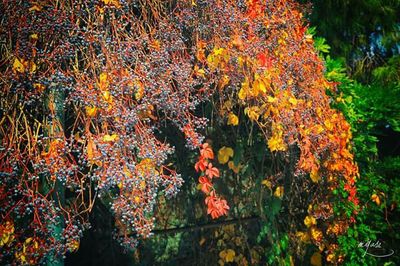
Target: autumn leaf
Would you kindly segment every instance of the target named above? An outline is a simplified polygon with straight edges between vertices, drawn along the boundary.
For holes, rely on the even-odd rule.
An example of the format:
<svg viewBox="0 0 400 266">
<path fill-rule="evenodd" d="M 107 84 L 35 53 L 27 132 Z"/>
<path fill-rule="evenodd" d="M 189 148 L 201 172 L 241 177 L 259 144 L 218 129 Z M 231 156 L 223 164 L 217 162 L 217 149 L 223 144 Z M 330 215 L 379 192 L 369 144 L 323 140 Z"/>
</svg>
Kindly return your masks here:
<svg viewBox="0 0 400 266">
<path fill-rule="evenodd" d="M 373 201 L 379 206 L 381 203 L 379 196 L 376 194 L 372 194 L 371 197 L 372 202 Z"/>
<path fill-rule="evenodd" d="M 154 161 L 150 158 L 144 158 L 146 159 L 142 159 L 139 164 L 137 164 L 136 168 L 139 173 L 143 175 L 150 174 L 155 175 L 153 174 L 157 174 L 157 170 L 155 168 L 156 166 Z"/>
<path fill-rule="evenodd" d="M 322 231 L 317 228 L 318 227 L 313 226 L 312 228 L 311 226 L 311 232 L 310 230 L 311 236 L 311 237 L 314 241 L 319 242 L 322 240 L 323 235 Z"/>
<path fill-rule="evenodd" d="M 208 143 L 204 143 L 202 146 L 201 150 L 200 151 L 201 156 L 205 159 L 212 159 L 210 160 L 214 159 L 214 154 L 209 144 Z"/>
<path fill-rule="evenodd" d="M 261 183 L 261 184 L 270 189 L 272 188 L 272 184 L 270 180 L 266 179 L 264 179 Z"/>
<path fill-rule="evenodd" d="M 295 106 L 295 104 L 296 106 L 298 102 L 296 98 L 292 97 L 290 99 L 289 97 L 289 101 L 288 99 L 289 103 L 290 103 Z"/>
<path fill-rule="evenodd" d="M 275 197 L 282 198 L 284 193 L 284 189 L 283 186 L 278 186 L 275 191 L 274 194 Z"/>
<path fill-rule="evenodd" d="M 38 5 L 39 4 L 34 4 L 33 6 L 29 8 L 29 10 L 30 12 L 35 11 L 39 12 L 40 11 L 42 10 L 42 6 Z"/>
<path fill-rule="evenodd" d="M 67 241 L 67 247 L 69 252 L 76 252 L 79 248 L 80 244 L 79 240 L 73 239 L 74 240 Z"/>
<path fill-rule="evenodd" d="M 204 158 L 200 157 L 198 161 L 196 162 L 195 167 L 196 172 L 202 171 L 202 172 L 206 170 L 207 166 L 207 162 Z"/>
<path fill-rule="evenodd" d="M 230 79 L 228 75 L 223 75 L 221 79 L 220 79 L 218 83 L 218 87 L 219 89 L 223 89 L 225 86 L 229 84 Z"/>
<path fill-rule="evenodd" d="M 228 116 L 228 120 L 227 125 L 237 126 L 239 122 L 239 119 L 238 118 L 234 113 L 230 113 Z"/>
<path fill-rule="evenodd" d="M 87 156 L 88 160 L 91 164 L 95 164 L 99 166 L 103 165 L 102 164 L 102 162 L 98 160 L 95 160 L 96 157 L 99 157 L 100 154 L 98 150 L 97 149 L 96 145 L 93 140 L 92 138 L 89 138 L 86 149 L 87 151 Z"/>
<path fill-rule="evenodd" d="M 322 264 L 322 257 L 320 253 L 319 252 L 315 252 L 311 257 L 310 261 L 311 265 L 316 266 L 321 266 Z"/>
<path fill-rule="evenodd" d="M 7 221 L 6 222 L 0 225 L 0 230 L 1 234 L 0 241 L 0 247 L 2 247 L 5 245 L 6 245 L 14 240 L 14 231 L 15 231 L 13 222 Z"/>
<path fill-rule="evenodd" d="M 38 40 L 38 34 L 36 33 L 34 33 L 29 36 L 31 40 L 32 39 L 34 41 Z"/>
<path fill-rule="evenodd" d="M 104 4 L 111 6 L 113 6 L 117 8 L 121 8 L 121 4 L 120 4 L 119 0 L 103 0 Z"/>
<path fill-rule="evenodd" d="M 103 136 L 103 141 L 106 142 L 113 142 L 118 140 L 119 138 L 120 137 L 116 134 L 109 135 L 107 134 Z"/>
<path fill-rule="evenodd" d="M 296 232 L 296 236 L 301 242 L 308 243 L 310 242 L 310 234 L 307 232 Z"/>
<path fill-rule="evenodd" d="M 263 79 L 257 74 L 255 76 L 255 81 L 253 82 L 252 91 L 253 96 L 257 96 L 261 93 L 266 93 L 267 90 L 266 85 Z"/>
<path fill-rule="evenodd" d="M 109 91 L 107 90 L 105 91 L 103 91 L 102 96 L 103 94 L 103 98 L 106 102 L 111 103 L 112 103 L 112 97 Z"/>
<path fill-rule="evenodd" d="M 320 179 L 320 177 L 317 170 L 313 169 L 312 170 L 310 174 L 310 176 L 311 180 L 315 183 L 319 183 L 318 182 Z"/>
<path fill-rule="evenodd" d="M 99 87 L 101 91 L 106 91 L 109 85 L 108 78 L 108 74 L 106 72 L 102 72 L 99 77 L 99 81 L 98 86 Z"/>
<path fill-rule="evenodd" d="M 85 108 L 86 114 L 90 117 L 94 117 L 97 113 L 97 107 L 93 106 L 86 106 Z"/>
<path fill-rule="evenodd" d="M 267 96 L 267 102 L 272 103 L 276 102 L 277 100 L 277 98 L 269 96 Z"/>
<path fill-rule="evenodd" d="M 214 191 L 211 191 L 209 195 L 206 197 L 205 202 L 207 206 L 207 214 L 211 214 L 212 219 L 215 219 L 223 215 L 227 215 L 227 211 L 230 209 L 228 205 L 227 204 L 226 200 L 221 199 L 221 198 L 216 196 Z"/>
<path fill-rule="evenodd" d="M 139 100 L 143 98 L 144 94 L 144 86 L 143 82 L 139 81 L 141 80 L 136 80 L 134 84 L 136 88 L 136 91 L 134 95 L 136 100 Z"/>
<path fill-rule="evenodd" d="M 219 257 L 225 261 L 226 262 L 233 262 L 235 257 L 235 251 L 231 249 L 226 249 L 228 250 L 224 250 L 219 253 Z"/>
<path fill-rule="evenodd" d="M 15 72 L 24 73 L 25 71 L 25 67 L 23 63 L 24 62 L 22 58 L 20 61 L 17 57 L 16 59 L 15 57 L 13 65 L 13 69 Z"/>
<path fill-rule="evenodd" d="M 240 100 L 244 100 L 245 99 L 247 94 L 245 90 L 245 89 L 242 88 L 239 90 L 238 97 Z"/>
<path fill-rule="evenodd" d="M 214 69 L 219 67 L 223 68 L 225 65 L 229 60 L 229 56 L 228 52 L 225 48 L 219 47 L 215 47 L 211 53 L 207 56 L 207 62 L 210 68 L 210 69 L 214 70 Z"/>
<path fill-rule="evenodd" d="M 246 107 L 244 111 L 246 115 L 251 119 L 249 120 L 256 121 L 257 121 L 260 115 L 260 108 L 257 106 L 253 106 L 251 107 Z"/>
<path fill-rule="evenodd" d="M 125 165 L 123 168 L 123 173 L 124 173 L 126 177 L 131 178 L 132 178 L 133 175 L 132 174 L 128 167 Z"/>
<path fill-rule="evenodd" d="M 235 165 L 233 161 L 229 161 L 228 164 L 229 169 L 231 169 L 234 173 L 238 174 L 241 168 L 241 167 L 240 163 L 239 165 Z"/>
<path fill-rule="evenodd" d="M 34 89 L 38 91 L 39 92 L 43 92 L 45 90 L 45 86 L 43 84 L 39 83 L 34 83 L 33 85 Z"/>
<path fill-rule="evenodd" d="M 249 93 L 249 87 L 250 87 L 248 78 L 246 77 L 244 81 L 243 81 L 241 85 L 241 89 L 239 90 L 238 97 L 240 100 L 244 100 L 247 96 Z"/>
<path fill-rule="evenodd" d="M 211 188 L 213 187 L 211 182 L 210 182 L 209 178 L 205 177 L 206 176 L 201 176 L 199 179 L 200 189 L 206 194 L 208 194 L 209 193 Z"/>
<path fill-rule="evenodd" d="M 219 177 L 220 173 L 219 175 L 219 170 L 210 163 L 209 162 L 208 167 L 205 172 L 207 176 L 211 179 L 214 177 Z"/>
<path fill-rule="evenodd" d="M 37 65 L 31 60 L 29 63 L 29 71 L 30 73 L 34 73 L 37 69 Z"/>
<path fill-rule="evenodd" d="M 230 157 L 233 157 L 234 153 L 233 149 L 229 147 L 225 147 L 224 145 L 218 152 L 218 162 L 221 164 L 226 164 L 228 162 Z"/>
<path fill-rule="evenodd" d="M 268 146 L 271 152 L 276 151 L 286 151 L 287 147 L 283 140 L 282 134 L 276 133 L 268 140 Z"/>
<path fill-rule="evenodd" d="M 309 215 L 310 216 L 306 216 L 304 220 L 304 223 L 308 228 L 317 224 L 316 219 L 314 217 Z"/>
<path fill-rule="evenodd" d="M 195 64 L 194 71 L 195 76 L 205 78 L 205 75 L 206 73 L 204 69 L 200 68 L 196 65 Z"/>
</svg>

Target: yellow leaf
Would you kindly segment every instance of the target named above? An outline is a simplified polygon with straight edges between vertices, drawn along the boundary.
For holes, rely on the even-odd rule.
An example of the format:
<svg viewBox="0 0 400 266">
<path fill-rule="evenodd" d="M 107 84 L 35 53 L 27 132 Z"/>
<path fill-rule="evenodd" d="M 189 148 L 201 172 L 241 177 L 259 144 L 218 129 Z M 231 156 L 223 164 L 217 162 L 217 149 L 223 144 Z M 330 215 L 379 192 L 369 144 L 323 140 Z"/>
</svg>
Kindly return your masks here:
<svg viewBox="0 0 400 266">
<path fill-rule="evenodd" d="M 240 100 L 244 100 L 247 96 L 249 91 L 249 81 L 247 77 L 246 77 L 244 81 L 243 81 L 241 85 L 241 89 L 239 90 L 238 97 Z"/>
<path fill-rule="evenodd" d="M 272 184 L 268 179 L 264 179 L 261 183 L 262 184 L 268 188 L 271 189 L 272 185 Z"/>
<path fill-rule="evenodd" d="M 275 97 L 267 96 L 267 101 L 270 103 L 274 103 L 277 99 Z"/>
<path fill-rule="evenodd" d="M 93 106 L 86 106 L 85 108 L 86 114 L 90 117 L 94 117 L 97 113 L 97 107 Z"/>
<path fill-rule="evenodd" d="M 91 164 L 95 164 L 99 166 L 103 165 L 102 164 L 102 162 L 98 160 L 94 161 L 94 158 L 98 156 L 99 156 L 99 151 L 98 153 L 97 148 L 93 140 L 94 139 L 89 138 L 86 149 L 87 149 L 87 154 L 88 160 Z"/>
<path fill-rule="evenodd" d="M 1 247 L 7 244 L 10 238 L 10 234 L 6 233 L 4 233 L 3 232 L 2 237 L 0 241 L 0 247 Z"/>
<path fill-rule="evenodd" d="M 326 258 L 327 262 L 334 262 L 335 258 L 335 255 L 333 253 L 329 254 Z"/>
<path fill-rule="evenodd" d="M 161 45 L 160 41 L 155 39 L 156 40 L 151 40 L 151 41 L 149 45 L 150 47 L 158 51 L 160 50 L 161 46 Z"/>
<path fill-rule="evenodd" d="M 224 102 L 223 108 L 228 109 L 226 110 L 231 110 L 232 108 L 232 101 L 230 100 L 228 100 Z"/>
<path fill-rule="evenodd" d="M 318 242 L 322 240 L 323 235 L 322 231 L 317 228 L 318 227 L 313 226 L 313 228 L 312 226 L 310 231 L 311 235 L 311 238 L 316 241 Z"/>
<path fill-rule="evenodd" d="M 228 116 L 228 120 L 227 125 L 237 126 L 239 122 L 239 119 L 238 118 L 234 113 L 230 113 Z"/>
<path fill-rule="evenodd" d="M 228 262 L 233 262 L 234 260 L 235 255 L 235 251 L 231 249 L 228 249 L 226 252 L 225 261 Z"/>
<path fill-rule="evenodd" d="M 310 177 L 313 182 L 316 183 L 320 180 L 320 177 L 317 170 L 313 169 L 310 174 Z"/>
<path fill-rule="evenodd" d="M 123 173 L 127 176 L 125 177 L 131 178 L 132 176 L 132 174 L 128 167 L 125 165 L 123 169 Z"/>
<path fill-rule="evenodd" d="M 235 165 L 233 161 L 229 161 L 228 164 L 229 169 L 230 169 L 235 173 L 237 173 L 235 174 L 239 173 L 241 167 L 240 163 L 238 166 Z"/>
<path fill-rule="evenodd" d="M 296 235 L 296 237 L 300 239 L 301 242 L 308 243 L 310 240 L 310 234 L 307 232 L 297 232 Z"/>
<path fill-rule="evenodd" d="M 226 164 L 229 160 L 230 157 L 233 157 L 234 153 L 233 149 L 229 147 L 225 147 L 224 145 L 218 152 L 218 160 L 220 164 Z"/>
<path fill-rule="evenodd" d="M 379 196 L 377 194 L 373 194 L 371 197 L 372 202 L 373 201 L 379 206 L 381 203 Z"/>
<path fill-rule="evenodd" d="M 205 70 L 201 68 L 200 69 L 197 65 L 194 67 L 194 71 L 195 75 L 200 77 L 205 78 Z"/>
<path fill-rule="evenodd" d="M 256 74 L 254 83 L 253 84 L 253 90 L 254 96 L 256 96 L 261 93 L 266 93 L 266 86 L 263 80 L 264 79 L 261 79 L 259 75 Z"/>
<path fill-rule="evenodd" d="M 332 130 L 333 128 L 333 124 L 330 122 L 332 121 L 326 120 L 324 122 L 325 127 L 329 130 Z"/>
<path fill-rule="evenodd" d="M 107 90 L 103 92 L 103 97 L 106 102 L 110 104 L 113 102 L 112 96 L 108 90 Z"/>
<path fill-rule="evenodd" d="M 316 219 L 312 216 L 306 216 L 304 220 L 304 223 L 308 228 L 312 226 L 317 224 L 317 223 Z"/>
<path fill-rule="evenodd" d="M 15 58 L 13 65 L 13 70 L 17 72 L 21 73 L 25 72 L 25 67 L 23 63 L 23 59 L 19 60 L 18 58 Z"/>
<path fill-rule="evenodd" d="M 29 69 L 30 73 L 34 73 L 35 72 L 37 68 L 36 64 L 32 61 L 30 61 L 30 63 L 29 67 L 30 65 Z"/>
<path fill-rule="evenodd" d="M 207 56 L 207 61 L 210 68 L 210 69 L 214 69 L 218 67 L 224 67 L 224 66 L 229 60 L 229 56 L 226 49 L 222 48 L 215 47 L 211 53 Z"/>
<path fill-rule="evenodd" d="M 29 9 L 30 12 L 35 11 L 41 11 L 42 9 L 42 7 L 36 4 L 31 7 Z"/>
<path fill-rule="evenodd" d="M 297 101 L 298 102 L 296 98 L 291 97 L 290 99 L 289 97 L 289 103 L 291 103 L 293 105 L 297 105 Z"/>
<path fill-rule="evenodd" d="M 237 61 L 238 61 L 238 65 L 241 67 L 243 67 L 245 62 L 245 60 L 242 56 L 238 56 Z"/>
<path fill-rule="evenodd" d="M 34 33 L 33 35 L 32 33 L 29 37 L 34 40 L 37 40 L 38 38 L 38 34 Z"/>
<path fill-rule="evenodd" d="M 223 76 L 220 80 L 218 84 L 219 89 L 222 89 L 223 88 L 229 83 L 230 79 L 228 75 L 223 75 Z"/>
<path fill-rule="evenodd" d="M 34 83 L 33 85 L 34 89 L 38 90 L 39 92 L 43 92 L 45 90 L 45 86 L 42 84 L 38 83 Z"/>
<path fill-rule="evenodd" d="M 107 89 L 109 85 L 108 78 L 108 74 L 104 72 L 102 72 L 99 77 L 99 83 L 98 85 L 100 89 L 101 90 L 103 91 Z"/>
<path fill-rule="evenodd" d="M 246 107 L 244 111 L 250 119 L 251 120 L 255 121 L 258 120 L 258 119 L 260 115 L 260 110 L 258 106 L 253 106 L 251 107 Z"/>
<path fill-rule="evenodd" d="M 103 136 L 103 141 L 106 142 L 113 142 L 117 140 L 118 140 L 118 135 L 116 134 L 109 135 L 107 134 Z"/>
<path fill-rule="evenodd" d="M 199 242 L 199 245 L 202 246 L 206 241 L 207 240 L 203 237 L 202 237 Z"/>
<path fill-rule="evenodd" d="M 246 95 L 246 91 L 242 88 L 239 90 L 238 97 L 240 100 L 244 100 L 245 99 L 247 94 Z"/>
<path fill-rule="evenodd" d="M 110 5 L 110 6 L 112 5 L 116 7 L 117 8 L 121 8 L 121 6 L 119 0 L 103 0 L 103 1 L 106 5 Z"/>
<path fill-rule="evenodd" d="M 75 240 L 69 241 L 67 243 L 67 247 L 70 252 L 74 252 L 78 250 L 79 249 L 79 245 L 80 245 L 79 241 L 74 239 Z"/>
<path fill-rule="evenodd" d="M 271 152 L 276 151 L 286 151 L 287 147 L 283 139 L 282 135 L 277 132 L 274 132 L 273 136 L 268 140 L 268 146 Z"/>
<path fill-rule="evenodd" d="M 137 90 L 134 95 L 136 100 L 141 100 L 139 99 L 143 98 L 144 94 L 144 87 L 143 83 L 139 80 L 136 80 L 135 83 Z"/>
<path fill-rule="evenodd" d="M 282 198 L 284 193 L 284 189 L 283 186 L 278 186 L 280 187 L 277 187 L 274 193 L 274 196 L 280 198 Z"/>
<path fill-rule="evenodd" d="M 157 172 L 157 170 L 155 168 L 155 164 L 153 160 L 149 158 L 144 158 L 146 159 L 142 159 L 139 164 L 137 164 L 136 168 L 139 173 L 143 175 L 148 174 L 156 174 Z M 141 187 L 145 187 L 145 182 L 143 181 L 140 183 Z"/>
<path fill-rule="evenodd" d="M 219 252 L 219 257 L 224 260 L 225 260 L 226 254 L 226 250 L 221 250 L 223 251 Z"/>
<path fill-rule="evenodd" d="M 311 213 L 313 209 L 313 205 L 311 204 L 309 204 L 307 211 L 309 214 Z"/>
<path fill-rule="evenodd" d="M 322 258 L 320 253 L 319 252 L 315 252 L 312 256 L 310 260 L 311 264 L 311 265 L 316 266 L 321 266 L 322 264 Z"/>
</svg>

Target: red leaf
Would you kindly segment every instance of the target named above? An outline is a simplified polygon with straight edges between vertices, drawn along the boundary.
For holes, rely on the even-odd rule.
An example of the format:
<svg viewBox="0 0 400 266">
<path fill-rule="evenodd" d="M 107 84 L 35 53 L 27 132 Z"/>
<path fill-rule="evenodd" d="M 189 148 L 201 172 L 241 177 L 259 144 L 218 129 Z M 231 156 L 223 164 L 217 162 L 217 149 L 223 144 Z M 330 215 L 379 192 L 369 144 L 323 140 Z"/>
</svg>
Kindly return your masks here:
<svg viewBox="0 0 400 266">
<path fill-rule="evenodd" d="M 211 180 L 214 177 L 219 177 L 220 173 L 219 175 L 219 170 L 210 163 L 209 162 L 208 167 L 205 172 L 206 172 L 206 174 Z"/>
</svg>

